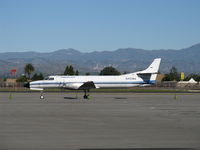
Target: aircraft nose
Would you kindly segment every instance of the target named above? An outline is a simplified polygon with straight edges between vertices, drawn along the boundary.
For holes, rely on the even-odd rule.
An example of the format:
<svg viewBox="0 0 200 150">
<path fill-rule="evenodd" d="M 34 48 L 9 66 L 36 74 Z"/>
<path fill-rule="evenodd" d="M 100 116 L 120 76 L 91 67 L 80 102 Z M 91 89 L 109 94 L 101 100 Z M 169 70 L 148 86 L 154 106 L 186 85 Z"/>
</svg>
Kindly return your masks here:
<svg viewBox="0 0 200 150">
<path fill-rule="evenodd" d="M 30 88 L 30 83 L 28 83 L 30 82 L 26 83 L 25 82 L 24 87 L 29 88 Z"/>
</svg>

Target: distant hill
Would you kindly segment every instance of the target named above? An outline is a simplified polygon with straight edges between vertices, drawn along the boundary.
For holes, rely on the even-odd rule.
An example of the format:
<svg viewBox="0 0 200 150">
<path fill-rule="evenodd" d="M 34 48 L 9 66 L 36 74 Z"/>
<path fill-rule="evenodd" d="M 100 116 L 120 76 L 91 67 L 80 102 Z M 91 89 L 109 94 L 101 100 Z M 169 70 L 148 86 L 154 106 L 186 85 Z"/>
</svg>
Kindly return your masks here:
<svg viewBox="0 0 200 150">
<path fill-rule="evenodd" d="M 162 58 L 160 72 L 164 73 L 169 72 L 169 69 L 174 65 L 180 72 L 191 73 L 200 73 L 200 43 L 187 48 L 176 50 L 148 50 L 132 48 L 126 48 L 120 49 L 113 51 L 108 51 L 84 53 L 73 49 L 63 49 L 52 52 L 46 53 L 32 52 L 14 52 L 0 53 L 0 76 L 4 76 L 8 75 L 11 69 L 16 68 L 19 75 L 23 73 L 23 69 L 26 63 L 32 63 L 35 67 L 37 72 L 41 72 L 45 74 L 62 74 L 66 66 L 67 65 L 71 64 L 82 73 L 89 72 L 98 72 L 106 66 L 112 66 L 117 68 L 122 72 L 132 72 L 144 69 L 151 63 L 153 59 L 158 57 Z"/>
</svg>

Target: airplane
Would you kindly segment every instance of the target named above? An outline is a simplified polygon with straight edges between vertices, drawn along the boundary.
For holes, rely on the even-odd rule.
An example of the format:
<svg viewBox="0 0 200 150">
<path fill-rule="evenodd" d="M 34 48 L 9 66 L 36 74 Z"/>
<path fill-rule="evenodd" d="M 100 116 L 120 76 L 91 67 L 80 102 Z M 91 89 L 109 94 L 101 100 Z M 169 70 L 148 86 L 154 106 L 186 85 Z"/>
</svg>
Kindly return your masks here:
<svg viewBox="0 0 200 150">
<path fill-rule="evenodd" d="M 51 88 L 61 88 L 73 90 L 83 90 L 85 94 L 84 94 L 83 98 L 88 100 L 89 96 L 89 91 L 90 89 L 99 88 L 128 88 L 138 86 L 149 86 L 156 83 L 156 79 L 158 72 L 161 60 L 161 58 L 156 58 L 147 69 L 140 71 L 137 72 L 120 75 L 104 76 L 95 75 L 91 76 L 67 76 L 65 75 L 49 76 L 43 80 L 35 81 L 26 83 L 23 87 L 30 88 L 30 90 L 36 90 L 41 91 L 41 97 L 39 98 L 44 99 L 43 92 L 44 89 Z"/>
</svg>

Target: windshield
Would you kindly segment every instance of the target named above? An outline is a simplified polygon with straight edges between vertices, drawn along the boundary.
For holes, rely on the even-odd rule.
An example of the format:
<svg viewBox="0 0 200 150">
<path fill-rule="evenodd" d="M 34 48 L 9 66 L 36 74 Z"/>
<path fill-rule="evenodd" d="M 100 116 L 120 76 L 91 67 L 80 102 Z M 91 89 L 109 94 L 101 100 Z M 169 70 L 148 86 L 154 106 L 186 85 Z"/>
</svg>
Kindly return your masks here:
<svg viewBox="0 0 200 150">
<path fill-rule="evenodd" d="M 54 78 L 52 77 L 46 77 L 45 80 L 54 80 Z"/>
</svg>

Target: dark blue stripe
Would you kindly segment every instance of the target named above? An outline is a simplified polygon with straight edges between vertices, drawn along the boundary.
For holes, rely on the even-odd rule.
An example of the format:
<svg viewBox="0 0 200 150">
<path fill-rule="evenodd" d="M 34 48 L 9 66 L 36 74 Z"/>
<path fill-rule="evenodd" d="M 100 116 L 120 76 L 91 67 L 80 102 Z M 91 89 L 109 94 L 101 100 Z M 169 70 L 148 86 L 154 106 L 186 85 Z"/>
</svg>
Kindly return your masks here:
<svg viewBox="0 0 200 150">
<path fill-rule="evenodd" d="M 153 80 L 150 80 L 146 82 L 142 81 L 128 82 L 94 82 L 94 84 L 153 84 L 157 81 Z M 40 82 L 36 83 L 32 83 L 29 85 L 34 85 L 47 84 L 45 85 L 50 84 L 64 84 L 79 83 L 84 83 L 82 82 L 51 82 L 41 83 L 43 82 L 39 83 Z"/>
</svg>

